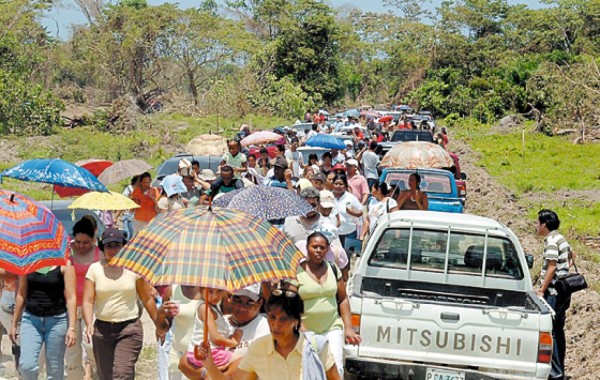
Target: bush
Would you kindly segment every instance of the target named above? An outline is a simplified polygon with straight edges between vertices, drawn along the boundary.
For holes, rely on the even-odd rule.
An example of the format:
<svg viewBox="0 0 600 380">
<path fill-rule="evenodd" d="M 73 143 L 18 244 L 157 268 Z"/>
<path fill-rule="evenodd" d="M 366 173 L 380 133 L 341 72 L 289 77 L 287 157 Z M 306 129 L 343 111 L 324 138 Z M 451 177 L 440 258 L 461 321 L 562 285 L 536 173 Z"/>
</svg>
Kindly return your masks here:
<svg viewBox="0 0 600 380">
<path fill-rule="evenodd" d="M 50 135 L 53 128 L 61 125 L 60 113 L 64 108 L 63 103 L 40 85 L 36 85 L 11 72 L 0 69 L 0 134 L 29 135 Z"/>
</svg>

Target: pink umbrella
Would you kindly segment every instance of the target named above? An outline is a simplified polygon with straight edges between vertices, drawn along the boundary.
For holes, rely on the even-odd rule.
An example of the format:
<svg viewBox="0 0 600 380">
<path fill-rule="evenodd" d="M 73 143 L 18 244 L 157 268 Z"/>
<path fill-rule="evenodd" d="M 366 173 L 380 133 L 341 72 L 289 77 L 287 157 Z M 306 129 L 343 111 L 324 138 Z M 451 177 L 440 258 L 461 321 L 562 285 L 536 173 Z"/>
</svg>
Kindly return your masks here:
<svg viewBox="0 0 600 380">
<path fill-rule="evenodd" d="M 260 132 L 255 132 L 241 140 L 241 146 L 259 145 L 277 141 L 283 137 L 276 133 L 268 131 L 258 131 Z"/>
</svg>

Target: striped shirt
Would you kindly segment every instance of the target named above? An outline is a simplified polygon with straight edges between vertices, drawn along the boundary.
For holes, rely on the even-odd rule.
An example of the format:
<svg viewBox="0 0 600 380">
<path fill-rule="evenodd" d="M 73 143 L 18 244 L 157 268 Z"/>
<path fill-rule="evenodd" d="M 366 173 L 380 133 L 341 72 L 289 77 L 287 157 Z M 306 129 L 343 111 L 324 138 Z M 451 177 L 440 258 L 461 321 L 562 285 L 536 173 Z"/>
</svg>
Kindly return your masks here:
<svg viewBox="0 0 600 380">
<path fill-rule="evenodd" d="M 557 279 L 566 275 L 569 270 L 569 254 L 571 249 L 565 237 L 556 230 L 549 233 L 544 240 L 544 247 L 543 256 L 544 260 L 541 272 L 541 282 L 543 283 L 546 273 L 548 261 L 556 261 L 556 268 L 554 277 L 549 287 L 550 294 L 555 294 L 554 286 Z"/>
</svg>

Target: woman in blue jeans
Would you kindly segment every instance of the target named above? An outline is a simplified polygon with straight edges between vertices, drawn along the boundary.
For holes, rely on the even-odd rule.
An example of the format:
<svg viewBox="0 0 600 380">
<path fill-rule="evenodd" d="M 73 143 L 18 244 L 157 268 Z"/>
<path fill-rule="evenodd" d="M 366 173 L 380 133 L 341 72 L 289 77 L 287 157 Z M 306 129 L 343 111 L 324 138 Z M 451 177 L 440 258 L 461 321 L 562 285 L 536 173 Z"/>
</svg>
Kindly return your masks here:
<svg viewBox="0 0 600 380">
<path fill-rule="evenodd" d="M 66 348 L 74 345 L 76 341 L 75 329 L 76 319 L 76 305 L 75 274 L 72 266 L 69 261 L 66 266 L 56 266 L 43 268 L 20 279 L 16 299 L 14 315 L 10 332 L 10 338 L 15 343 L 17 339 L 17 327 L 20 320 L 20 344 L 22 348 L 19 364 L 20 372 L 23 380 L 37 380 L 39 368 L 38 361 L 42 345 L 45 344 L 46 366 L 47 380 L 64 379 L 64 358 Z"/>
</svg>

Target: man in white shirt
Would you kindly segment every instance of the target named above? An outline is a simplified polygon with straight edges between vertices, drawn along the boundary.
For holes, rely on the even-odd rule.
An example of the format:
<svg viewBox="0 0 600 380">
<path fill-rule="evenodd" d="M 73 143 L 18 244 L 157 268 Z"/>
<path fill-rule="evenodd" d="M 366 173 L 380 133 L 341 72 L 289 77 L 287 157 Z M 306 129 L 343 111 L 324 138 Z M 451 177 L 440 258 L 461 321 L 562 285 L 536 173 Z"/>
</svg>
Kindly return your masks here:
<svg viewBox="0 0 600 380">
<path fill-rule="evenodd" d="M 363 168 L 364 176 L 367 180 L 368 185 L 370 190 L 372 188 L 373 184 L 377 182 L 379 177 L 377 168 L 380 162 L 379 156 L 375 152 L 378 145 L 376 141 L 371 141 L 369 145 L 369 149 L 365 152 L 364 152 L 360 158 Z"/>
<path fill-rule="evenodd" d="M 303 157 L 301 153 L 297 149 L 299 144 L 299 140 L 295 137 L 291 139 L 290 149 L 286 150 L 284 154 L 286 159 L 290 165 L 290 169 L 292 170 L 292 176 L 295 177 L 300 178 L 302 173 L 301 169 L 305 168 L 304 167 Z"/>
</svg>

